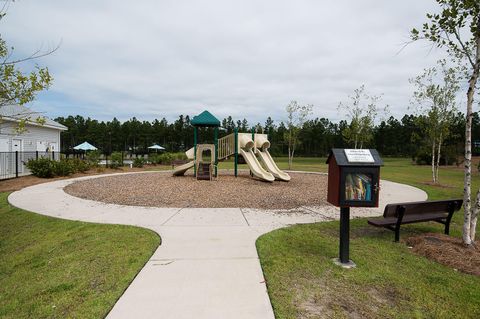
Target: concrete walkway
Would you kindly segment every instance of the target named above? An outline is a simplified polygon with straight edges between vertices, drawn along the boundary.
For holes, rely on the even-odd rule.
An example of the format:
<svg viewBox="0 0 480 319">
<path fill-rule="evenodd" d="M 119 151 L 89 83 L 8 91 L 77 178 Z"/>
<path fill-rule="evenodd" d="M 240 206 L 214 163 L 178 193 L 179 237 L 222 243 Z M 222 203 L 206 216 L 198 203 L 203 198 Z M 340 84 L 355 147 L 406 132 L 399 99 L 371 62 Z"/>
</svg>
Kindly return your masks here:
<svg viewBox="0 0 480 319">
<path fill-rule="evenodd" d="M 255 246 L 256 239 L 261 235 L 274 229 L 298 223 L 308 223 L 329 220 L 338 218 L 338 209 L 331 206 L 313 207 L 303 207 L 288 211 L 272 211 L 232 208 L 151 208 L 113 205 L 82 199 L 68 195 L 62 190 L 65 186 L 78 180 L 103 177 L 95 176 L 58 181 L 32 186 L 11 194 L 8 199 L 12 205 L 30 211 L 45 215 L 73 220 L 142 226 L 156 232 L 162 237 L 162 243 L 109 313 L 108 318 L 189 318 L 214 318 L 269 319 L 274 317 Z M 385 203 L 420 200 L 427 199 L 426 193 L 413 187 L 386 181 L 381 182 L 381 207 L 377 209 L 352 209 L 352 216 L 369 216 L 382 214 Z"/>
</svg>

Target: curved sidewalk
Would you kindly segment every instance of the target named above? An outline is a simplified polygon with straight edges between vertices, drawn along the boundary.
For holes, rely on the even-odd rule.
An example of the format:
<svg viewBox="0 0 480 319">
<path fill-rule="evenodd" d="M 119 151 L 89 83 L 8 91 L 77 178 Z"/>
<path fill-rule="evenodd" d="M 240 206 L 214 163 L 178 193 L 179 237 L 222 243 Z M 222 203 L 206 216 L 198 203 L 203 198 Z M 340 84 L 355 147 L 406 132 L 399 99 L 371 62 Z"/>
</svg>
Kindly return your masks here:
<svg viewBox="0 0 480 319">
<path fill-rule="evenodd" d="M 103 177 L 92 176 L 67 180 L 63 180 L 31 186 L 11 194 L 8 199 L 12 205 L 35 213 L 66 219 L 100 223 L 122 224 L 139 226 L 153 230 L 161 236 L 162 243 L 109 313 L 108 318 L 206 318 L 273 319 L 274 315 L 267 292 L 255 245 L 256 239 L 261 235 L 274 229 L 298 223 L 308 223 L 336 219 L 339 214 L 337 208 L 331 206 L 305 207 L 287 211 L 271 211 L 252 209 L 228 208 L 157 208 L 113 205 L 82 199 L 67 194 L 62 190 L 65 186 L 78 180 Z M 352 216 L 363 216 L 382 215 L 385 203 L 422 200 L 427 198 L 426 193 L 414 187 L 382 180 L 380 207 L 375 209 L 352 209 Z"/>
</svg>

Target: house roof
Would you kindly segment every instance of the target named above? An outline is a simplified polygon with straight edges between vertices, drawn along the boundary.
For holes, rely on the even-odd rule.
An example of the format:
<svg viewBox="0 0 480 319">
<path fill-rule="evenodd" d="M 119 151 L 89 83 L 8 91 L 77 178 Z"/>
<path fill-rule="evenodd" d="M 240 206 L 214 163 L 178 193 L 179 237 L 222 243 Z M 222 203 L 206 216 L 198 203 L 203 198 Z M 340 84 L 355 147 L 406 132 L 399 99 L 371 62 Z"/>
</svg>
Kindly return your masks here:
<svg viewBox="0 0 480 319">
<path fill-rule="evenodd" d="M 20 105 L 7 105 L 0 107 L 0 117 L 4 120 L 8 120 L 12 121 L 17 122 L 21 120 L 28 119 L 27 123 L 31 125 L 42 126 L 59 130 L 67 130 L 67 127 L 59 123 L 54 121 L 47 117 L 24 106 Z M 44 124 L 41 124 L 36 121 L 40 119 L 44 119 Z"/>
<path fill-rule="evenodd" d="M 370 152 L 373 158 L 374 162 L 349 162 L 348 160 L 344 149 L 333 148 L 330 152 L 326 162 L 328 164 L 330 161 L 332 157 L 336 159 L 335 160 L 338 166 L 383 166 L 383 161 L 380 156 L 377 150 L 375 149 L 369 149 Z"/>
<path fill-rule="evenodd" d="M 208 111 L 206 110 L 200 114 L 196 116 L 194 116 L 190 123 L 194 126 L 211 127 L 219 127 L 221 122 Z"/>
</svg>

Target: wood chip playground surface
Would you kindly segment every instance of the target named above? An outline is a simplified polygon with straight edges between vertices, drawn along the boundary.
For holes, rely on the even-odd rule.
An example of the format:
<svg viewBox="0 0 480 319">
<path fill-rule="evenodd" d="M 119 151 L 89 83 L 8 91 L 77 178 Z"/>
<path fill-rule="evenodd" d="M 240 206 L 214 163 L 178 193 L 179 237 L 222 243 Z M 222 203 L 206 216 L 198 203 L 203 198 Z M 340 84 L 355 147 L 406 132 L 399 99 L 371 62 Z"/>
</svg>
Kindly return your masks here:
<svg viewBox="0 0 480 319">
<path fill-rule="evenodd" d="M 234 207 L 245 208 L 276 209 L 289 209 L 304 206 L 317 206 L 328 205 L 326 201 L 327 175 L 315 174 L 291 173 L 291 182 L 284 182 L 276 181 L 272 183 L 264 182 L 251 177 L 248 171 L 240 171 L 236 179 L 232 171 L 220 171 L 217 180 L 211 181 L 197 181 L 191 173 L 184 176 L 174 177 L 170 173 L 164 172 L 144 174 L 134 174 L 113 176 L 79 181 L 69 185 L 65 188 L 65 192 L 73 196 L 107 203 L 134 206 L 169 207 L 199 207 L 222 208 Z"/>
</svg>

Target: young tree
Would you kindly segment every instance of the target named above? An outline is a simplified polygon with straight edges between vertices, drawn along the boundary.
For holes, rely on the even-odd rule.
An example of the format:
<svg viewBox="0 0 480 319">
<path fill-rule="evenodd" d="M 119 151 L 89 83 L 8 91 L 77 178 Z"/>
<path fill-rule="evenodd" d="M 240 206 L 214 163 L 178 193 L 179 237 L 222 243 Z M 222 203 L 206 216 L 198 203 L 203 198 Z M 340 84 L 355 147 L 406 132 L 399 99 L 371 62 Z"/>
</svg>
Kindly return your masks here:
<svg viewBox="0 0 480 319">
<path fill-rule="evenodd" d="M 374 122 L 379 112 L 377 104 L 382 98 L 379 96 L 370 96 L 365 91 L 365 86 L 361 84 L 360 88 L 354 90 L 353 95 L 349 95 L 348 97 L 350 101 L 346 103 L 342 102 L 339 103 L 338 110 L 345 112 L 347 117 L 350 119 L 350 124 L 341 132 L 346 143 L 351 145 L 355 148 L 361 148 L 373 138 L 373 134 Z"/>
<path fill-rule="evenodd" d="M 471 197 L 471 173 L 472 141 L 471 137 L 472 133 L 472 120 L 475 91 L 480 73 L 480 1 L 476 0 L 436 0 L 441 9 L 441 13 L 427 14 L 428 23 L 424 23 L 421 30 L 412 29 L 410 38 L 414 41 L 421 39 L 425 39 L 431 42 L 438 47 L 444 47 L 453 58 L 460 59 L 468 65 L 468 72 L 469 76 L 468 83 L 466 113 L 465 142 L 464 199 L 464 210 L 463 243 L 470 246 L 475 240 L 476 226 L 478 214 L 480 207 L 480 189 L 477 193 L 476 200 L 472 206 Z"/>
<path fill-rule="evenodd" d="M 0 33 L 0 107 L 22 105 L 34 100 L 38 92 L 48 89 L 52 81 L 52 78 L 47 68 L 41 68 L 36 66 L 34 71 L 27 73 L 22 72 L 19 67 L 21 63 L 39 58 L 52 53 L 56 49 L 45 52 L 37 51 L 27 57 L 18 59 L 12 58 L 14 49 L 13 47 L 9 48 Z M 25 126 L 33 114 L 25 114 L 19 111 L 18 114 L 11 114 L 20 118 L 17 130 L 18 133 L 25 131 Z M 0 23 L 5 17 L 9 1 L 5 1 L 2 8 L 0 8 Z M 43 117 L 37 117 L 37 122 L 44 123 Z"/>
<path fill-rule="evenodd" d="M 288 145 L 288 166 L 290 170 L 292 168 L 293 160 L 295 152 L 295 149 L 299 141 L 298 137 L 299 133 L 308 117 L 312 113 L 313 105 L 301 105 L 296 101 L 292 101 L 286 106 L 287 118 L 287 130 L 285 134 L 284 138 Z"/>
<path fill-rule="evenodd" d="M 409 80 L 416 88 L 413 94 L 414 102 L 420 112 L 424 114 L 426 122 L 424 128 L 424 132 L 428 137 L 431 147 L 431 156 L 432 180 L 435 184 L 438 181 L 441 152 L 443 142 L 449 136 L 449 128 L 455 114 L 456 108 L 456 95 L 459 89 L 459 81 L 455 69 L 448 67 L 445 60 L 438 60 L 438 67 L 426 68 L 422 74 Z"/>
</svg>

